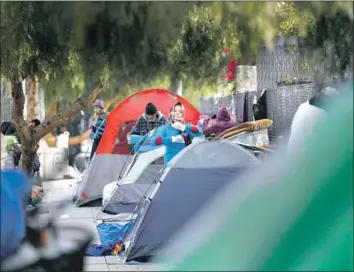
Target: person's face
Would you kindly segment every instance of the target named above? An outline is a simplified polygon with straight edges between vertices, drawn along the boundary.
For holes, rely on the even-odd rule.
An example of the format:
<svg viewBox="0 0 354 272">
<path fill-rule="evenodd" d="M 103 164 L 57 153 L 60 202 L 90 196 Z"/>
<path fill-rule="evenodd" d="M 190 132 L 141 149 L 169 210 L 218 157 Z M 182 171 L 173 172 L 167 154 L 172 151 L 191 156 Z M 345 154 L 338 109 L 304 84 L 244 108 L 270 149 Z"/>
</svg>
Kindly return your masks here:
<svg viewBox="0 0 354 272">
<path fill-rule="evenodd" d="M 94 107 L 94 113 L 97 115 L 101 114 L 103 111 L 104 110 L 99 107 Z"/>
<path fill-rule="evenodd" d="M 66 131 L 66 127 L 61 127 L 60 130 L 61 133 L 64 133 Z"/>
<path fill-rule="evenodd" d="M 173 112 L 174 119 L 175 121 L 179 121 L 179 122 L 183 121 L 183 111 L 181 106 L 179 105 L 178 105 L 174 107 Z"/>
<path fill-rule="evenodd" d="M 151 115 L 147 115 L 147 120 L 150 122 L 154 121 L 156 119 L 156 115 L 158 114 L 155 114 Z"/>
</svg>

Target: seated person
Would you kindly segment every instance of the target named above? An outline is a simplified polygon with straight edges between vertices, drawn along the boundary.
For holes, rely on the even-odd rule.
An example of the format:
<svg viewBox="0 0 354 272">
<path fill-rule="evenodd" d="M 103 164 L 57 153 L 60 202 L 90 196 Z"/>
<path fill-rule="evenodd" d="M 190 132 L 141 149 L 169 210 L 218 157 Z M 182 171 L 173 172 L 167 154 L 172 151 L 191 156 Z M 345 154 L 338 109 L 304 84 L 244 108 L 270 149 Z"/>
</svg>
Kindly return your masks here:
<svg viewBox="0 0 354 272">
<path fill-rule="evenodd" d="M 131 134 L 136 135 L 140 135 L 142 136 L 155 129 L 166 124 L 168 124 L 168 120 L 167 119 L 161 112 L 157 110 L 156 106 L 152 103 L 148 103 L 146 106 L 145 111 L 138 119 L 135 126 L 132 130 Z"/>
<path fill-rule="evenodd" d="M 197 137 L 202 135 L 202 130 L 200 127 L 192 125 L 191 123 L 184 124 L 185 110 L 181 102 L 177 102 L 172 109 L 171 114 L 172 124 L 167 124 L 159 129 L 156 133 L 152 140 L 156 145 L 165 145 L 166 149 L 164 160 L 164 166 L 166 166 L 170 160 L 191 143 L 193 138 Z"/>
<path fill-rule="evenodd" d="M 217 136 L 227 129 L 236 126 L 236 116 L 229 111 L 226 107 L 222 107 L 217 111 L 216 118 L 213 119 L 206 117 L 203 122 L 202 126 L 204 135 L 207 136 L 214 134 Z"/>
</svg>

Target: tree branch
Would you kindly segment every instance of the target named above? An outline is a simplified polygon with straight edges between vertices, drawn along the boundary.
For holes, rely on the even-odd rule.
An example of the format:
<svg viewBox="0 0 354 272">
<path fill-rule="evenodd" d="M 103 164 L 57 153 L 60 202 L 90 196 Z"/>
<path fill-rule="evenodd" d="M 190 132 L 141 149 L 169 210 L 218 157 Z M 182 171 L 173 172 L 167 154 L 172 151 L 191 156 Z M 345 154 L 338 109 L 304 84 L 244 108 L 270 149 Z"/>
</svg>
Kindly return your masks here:
<svg viewBox="0 0 354 272">
<path fill-rule="evenodd" d="M 12 101 L 11 109 L 12 113 L 12 120 L 16 127 L 17 132 L 19 137 L 21 141 L 21 143 L 29 143 L 31 140 L 30 131 L 28 125 L 24 119 L 23 113 L 25 102 L 25 96 L 23 92 L 22 85 L 22 83 L 17 81 L 12 81 L 11 83 Z"/>
<path fill-rule="evenodd" d="M 97 88 L 93 90 L 92 91 L 87 99 L 85 99 L 81 97 L 70 107 L 58 113 L 54 116 L 48 120 L 43 121 L 41 125 L 36 128 L 34 138 L 35 136 L 36 141 L 38 141 L 47 134 L 54 129 L 59 126 L 63 124 L 68 120 L 72 118 L 82 110 L 90 106 L 101 92 L 101 88 Z"/>
<path fill-rule="evenodd" d="M 35 119 L 38 113 L 38 78 L 35 76 L 31 76 L 33 77 L 28 77 L 26 81 L 27 83 L 27 108 L 26 107 L 27 115 L 27 120 L 30 120 Z"/>
<path fill-rule="evenodd" d="M 120 97 L 120 92 L 118 91 L 116 95 L 112 98 L 109 100 L 105 101 L 105 110 L 107 111 L 112 104 Z"/>
<path fill-rule="evenodd" d="M 57 106 L 56 101 L 46 112 L 45 114 L 45 118 L 48 119 L 52 117 L 56 114 L 57 110 Z"/>
</svg>

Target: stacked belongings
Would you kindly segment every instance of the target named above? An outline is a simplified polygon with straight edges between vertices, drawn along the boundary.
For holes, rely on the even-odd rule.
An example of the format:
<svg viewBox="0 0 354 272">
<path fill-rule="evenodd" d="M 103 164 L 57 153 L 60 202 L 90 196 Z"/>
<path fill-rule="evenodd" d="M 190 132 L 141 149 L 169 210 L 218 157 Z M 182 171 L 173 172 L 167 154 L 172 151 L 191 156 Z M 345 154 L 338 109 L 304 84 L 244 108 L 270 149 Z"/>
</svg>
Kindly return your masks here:
<svg viewBox="0 0 354 272">
<path fill-rule="evenodd" d="M 237 126 L 228 129 L 222 132 L 217 138 L 222 139 L 227 139 L 238 134 L 245 132 L 250 132 L 259 131 L 264 129 L 268 129 L 273 123 L 273 121 L 268 119 L 264 119 L 260 120 L 251 122 L 246 122 Z"/>
<path fill-rule="evenodd" d="M 259 147 L 269 147 L 269 142 L 267 129 L 273 124 L 272 120 L 266 119 L 250 122 L 246 122 L 237 126 L 230 128 L 226 130 L 214 139 L 226 139 L 231 140 L 238 143 L 251 145 Z"/>
<path fill-rule="evenodd" d="M 235 126 L 237 121 L 236 116 L 225 107 L 220 107 L 217 112 L 216 115 L 212 116 L 211 118 L 207 116 L 204 116 L 203 120 L 201 123 L 201 127 L 203 128 L 203 132 L 206 137 L 210 137 L 212 135 L 217 136 L 227 129 Z"/>
<path fill-rule="evenodd" d="M 260 161 L 253 155 L 243 148 L 228 141 L 208 141 L 198 142 L 187 147 L 172 159 L 164 170 L 162 174 L 145 195 L 135 209 L 136 219 L 132 227 L 124 239 L 124 244 L 125 250 L 121 254 L 127 262 L 132 261 L 146 262 L 152 257 L 158 255 L 161 247 L 168 243 L 175 234 L 183 228 L 185 224 L 196 216 L 200 209 L 232 180 L 232 177 L 241 175 L 245 170 L 259 165 Z"/>
</svg>

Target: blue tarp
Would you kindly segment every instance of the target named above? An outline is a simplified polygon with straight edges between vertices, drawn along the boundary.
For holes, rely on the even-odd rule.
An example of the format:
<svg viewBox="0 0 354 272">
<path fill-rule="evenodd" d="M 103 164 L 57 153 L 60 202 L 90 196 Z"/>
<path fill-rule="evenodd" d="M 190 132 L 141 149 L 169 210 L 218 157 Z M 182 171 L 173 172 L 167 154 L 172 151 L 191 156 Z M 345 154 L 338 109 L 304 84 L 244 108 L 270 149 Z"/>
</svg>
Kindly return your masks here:
<svg viewBox="0 0 354 272">
<path fill-rule="evenodd" d="M 32 185 L 24 175 L 18 172 L 10 171 L 1 171 L 1 261 L 5 258 L 16 251 L 25 235 L 26 228 L 25 225 L 25 208 L 29 201 L 31 195 Z"/>
<path fill-rule="evenodd" d="M 134 144 L 134 152 L 137 153 L 147 152 L 155 149 L 159 147 L 161 147 L 152 142 L 152 138 L 158 134 L 160 129 L 164 126 L 162 126 L 160 127 L 155 129 L 143 136 L 137 135 L 132 135 L 129 142 L 131 143 L 129 144 Z"/>
<path fill-rule="evenodd" d="M 123 240 L 124 237 L 127 231 L 128 231 L 132 224 L 131 222 L 125 224 L 113 223 L 102 223 L 98 225 L 97 226 L 97 230 L 99 234 L 100 240 L 102 245 L 108 245 L 109 243 L 113 243 L 113 244 Z"/>
</svg>

